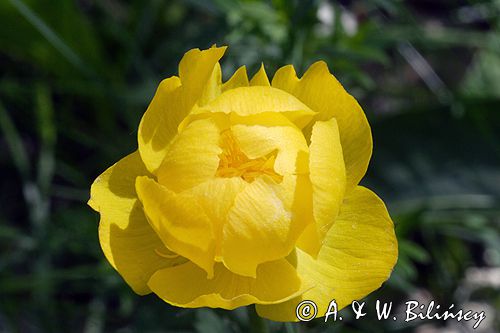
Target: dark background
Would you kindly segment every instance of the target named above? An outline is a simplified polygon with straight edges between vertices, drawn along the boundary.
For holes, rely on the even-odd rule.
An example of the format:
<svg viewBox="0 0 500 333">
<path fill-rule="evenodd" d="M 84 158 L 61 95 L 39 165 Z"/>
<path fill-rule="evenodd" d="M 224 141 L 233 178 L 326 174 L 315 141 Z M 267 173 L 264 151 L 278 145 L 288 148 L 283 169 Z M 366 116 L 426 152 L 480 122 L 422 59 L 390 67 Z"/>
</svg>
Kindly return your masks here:
<svg viewBox="0 0 500 333">
<path fill-rule="evenodd" d="M 399 261 L 389 281 L 367 298 L 367 307 L 373 310 L 375 300 L 394 301 L 396 306 L 410 299 L 435 300 L 443 306 L 486 311 L 487 318 L 476 332 L 500 331 L 500 1 L 415 1 L 364 0 L 354 1 L 287 1 L 187 0 L 183 1 L 59 0 L 0 0 L 0 290 L 0 332 L 247 332 L 248 322 L 245 310 L 175 309 L 153 296 L 137 297 L 105 260 L 97 239 L 98 214 L 86 206 L 91 182 L 106 168 L 135 149 L 138 123 L 161 79 L 177 74 L 177 65 L 184 52 L 194 47 L 207 48 L 214 43 L 230 46 L 222 62 L 225 79 L 243 63 L 253 74 L 263 61 L 270 77 L 278 67 L 292 63 L 300 75 L 315 60 L 323 59 L 350 93 L 360 101 L 372 125 L 375 153 L 363 183 L 377 192 L 385 201 L 396 224 L 400 250 Z M 316 320 L 307 324 L 270 324 L 273 332 L 401 332 L 470 331 L 470 325 L 463 322 L 377 321 L 373 312 L 358 321 L 350 319 L 352 311 L 346 311 L 342 322 Z"/>
</svg>

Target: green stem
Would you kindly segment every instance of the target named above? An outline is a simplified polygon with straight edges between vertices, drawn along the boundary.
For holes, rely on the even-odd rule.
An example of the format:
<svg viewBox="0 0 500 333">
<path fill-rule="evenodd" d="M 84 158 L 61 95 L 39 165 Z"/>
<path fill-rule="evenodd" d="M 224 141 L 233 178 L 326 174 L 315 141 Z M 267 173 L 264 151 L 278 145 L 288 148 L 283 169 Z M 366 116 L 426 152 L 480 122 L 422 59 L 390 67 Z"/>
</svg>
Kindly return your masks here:
<svg viewBox="0 0 500 333">
<path fill-rule="evenodd" d="M 253 333 L 269 333 L 269 328 L 265 319 L 260 317 L 257 313 L 254 305 L 251 305 L 247 306 L 247 311 L 249 318 L 250 332 Z"/>
</svg>

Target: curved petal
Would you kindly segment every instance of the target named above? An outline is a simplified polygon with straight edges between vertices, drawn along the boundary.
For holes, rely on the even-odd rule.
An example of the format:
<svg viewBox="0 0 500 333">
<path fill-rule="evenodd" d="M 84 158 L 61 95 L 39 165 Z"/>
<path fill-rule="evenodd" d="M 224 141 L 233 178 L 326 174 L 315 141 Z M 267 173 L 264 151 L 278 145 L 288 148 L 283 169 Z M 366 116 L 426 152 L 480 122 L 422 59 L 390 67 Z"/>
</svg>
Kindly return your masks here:
<svg viewBox="0 0 500 333">
<path fill-rule="evenodd" d="M 221 257 L 222 237 L 222 232 L 224 224 L 227 222 L 229 209 L 233 206 L 236 196 L 244 189 L 247 184 L 241 177 L 221 178 L 217 177 L 192 188 L 188 191 L 196 198 L 196 200 L 204 210 L 208 217 L 211 219 L 215 235 L 215 241 L 216 245 L 215 254 L 217 260 Z"/>
<path fill-rule="evenodd" d="M 313 115 L 315 114 L 309 107 L 292 95 L 279 89 L 269 87 L 255 86 L 249 87 L 241 87 L 229 90 L 223 94 L 201 109 L 207 112 L 220 112 L 228 114 L 233 112 L 241 116 L 245 116 L 252 115 L 264 112 L 296 112 L 298 111 L 307 112 Z"/>
<path fill-rule="evenodd" d="M 177 260 L 167 259 L 158 255 L 156 251 L 168 252 L 164 247 L 162 242 L 151 228 L 138 201 L 135 189 L 135 181 L 136 177 L 149 174 L 141 160 L 138 152 L 136 151 L 121 160 L 109 168 L 94 181 L 91 188 L 91 197 L 88 203 L 92 208 L 100 213 L 99 238 L 102 250 L 110 263 L 120 274 L 137 294 L 146 294 L 150 292 L 147 282 L 153 273 L 157 270 L 171 265 L 179 261 Z"/>
<path fill-rule="evenodd" d="M 176 192 L 182 191 L 204 182 L 214 177 L 219 164 L 219 155 L 222 151 L 219 145 L 220 137 L 220 130 L 214 119 L 200 119 L 189 124 L 175 139 L 170 146 L 162 163 L 157 172 L 158 182 L 163 185 Z"/>
<path fill-rule="evenodd" d="M 301 131 L 295 125 L 287 126 L 281 126 L 257 125 L 237 124 L 231 126 L 231 130 L 238 142 L 240 148 L 245 155 L 252 159 L 261 157 L 271 153 L 277 150 L 277 154 L 273 169 L 278 173 L 282 175 L 293 173 L 302 173 L 308 170 L 296 170 L 296 162 L 299 152 L 307 153 L 309 150 L 307 143 Z"/>
<path fill-rule="evenodd" d="M 259 71 L 254 75 L 250 81 L 250 85 L 253 86 L 270 86 L 270 84 L 269 80 L 265 71 L 264 65 L 262 62 L 260 69 L 259 67 Z"/>
<path fill-rule="evenodd" d="M 366 172 L 372 151 L 372 139 L 370 127 L 362 109 L 354 98 L 346 92 L 342 86 L 329 71 L 326 63 L 321 61 L 313 64 L 299 81 L 292 66 L 286 66 L 279 69 L 272 80 L 272 86 L 283 90 L 295 96 L 317 113 L 315 120 L 327 120 L 333 117 L 337 120 L 346 168 L 347 186 L 348 191 L 357 185 Z"/>
<path fill-rule="evenodd" d="M 315 258 L 319 249 L 318 242 L 321 243 L 329 229 L 333 223 L 339 211 L 344 195 L 346 184 L 346 179 L 345 168 L 339 136 L 339 132 L 335 118 L 328 121 L 319 121 L 314 124 L 312 131 L 309 158 L 309 165 L 310 179 L 312 184 L 313 214 L 316 228 L 309 227 L 303 238 L 300 239 L 298 245 Z"/>
<path fill-rule="evenodd" d="M 178 194 L 169 190 L 152 179 L 146 176 L 136 178 L 136 188 L 138 196 L 143 205 L 146 215 L 151 226 L 168 249 L 190 260 L 205 270 L 209 277 L 213 276 L 213 267 L 215 251 L 214 233 L 211 222 L 203 209 L 198 203 L 193 195 L 188 193 L 184 193 Z"/>
<path fill-rule="evenodd" d="M 229 80 L 222 85 L 222 92 L 236 88 L 241 87 L 245 87 L 249 86 L 249 82 L 247 74 L 246 67 L 245 66 L 241 66 L 232 76 Z"/>
<path fill-rule="evenodd" d="M 296 268 L 300 277 L 315 287 L 296 298 L 280 304 L 270 305 L 258 305 L 257 310 L 260 316 L 278 321 L 297 321 L 295 314 L 295 307 L 303 300 L 312 300 L 317 304 L 319 316 L 324 316 L 331 300 L 335 299 L 340 310 L 354 300 L 359 300 L 378 288 L 388 279 L 397 260 L 398 252 L 393 223 L 390 218 L 383 202 L 371 191 L 363 187 L 357 186 L 345 199 L 339 215 L 326 237 L 316 261 L 303 251 L 297 250 L 295 258 L 288 258 Z"/>
<path fill-rule="evenodd" d="M 280 68 L 276 71 L 271 83 L 271 86 L 288 92 L 294 94 L 295 91 L 300 82 L 300 80 L 297 76 L 293 65 L 287 65 Z"/>
<path fill-rule="evenodd" d="M 252 116 L 264 113 L 280 113 L 300 128 L 304 127 L 312 119 L 315 114 L 311 109 L 295 97 L 288 93 L 276 88 L 260 86 L 252 86 L 250 87 L 239 87 L 226 91 L 206 105 L 194 108 L 191 114 L 182 122 L 181 129 L 188 122 L 205 117 L 211 116 L 212 113 L 234 114 L 241 117 L 245 117 Z"/>
<path fill-rule="evenodd" d="M 215 97 L 220 89 L 220 70 L 217 66 L 218 61 L 223 56 L 226 47 L 203 50 L 194 49 L 187 52 L 182 59 L 179 66 L 179 77 L 173 77 L 162 81 L 140 123 L 138 133 L 138 141 L 141 157 L 146 167 L 151 173 L 155 173 L 162 161 L 170 143 L 177 133 L 177 127 L 200 99 L 205 103 L 211 98 Z"/>
<path fill-rule="evenodd" d="M 224 54 L 227 47 L 223 46 L 224 47 L 212 47 L 206 50 L 192 49 L 185 53 L 179 64 L 179 74 L 183 87 L 183 91 L 186 96 L 186 99 L 190 101 L 190 104 L 194 105 L 206 88 L 207 84 L 220 84 L 220 67 L 217 68 L 218 62 Z M 216 78 L 218 82 L 208 82 L 210 78 Z"/>
<path fill-rule="evenodd" d="M 306 290 L 308 286 L 302 284 L 295 271 L 294 267 L 284 259 L 260 265 L 257 270 L 256 279 L 236 275 L 219 263 L 215 265 L 214 279 L 207 279 L 203 271 L 195 265 L 189 262 L 175 267 L 160 270 L 153 275 L 148 284 L 153 292 L 167 302 L 174 305 L 187 308 L 206 307 L 232 309 L 254 303 L 267 304 L 281 302 L 296 296 Z"/>
<path fill-rule="evenodd" d="M 141 120 L 138 131 L 138 144 L 141 157 L 146 165 L 147 169 L 151 172 L 155 172 L 164 157 L 166 148 L 170 142 L 177 133 L 177 125 L 185 116 L 187 111 L 182 102 L 181 97 L 182 94 L 180 90 L 181 82 L 178 77 L 174 76 L 162 81 L 161 82 L 153 98 Z"/>
<path fill-rule="evenodd" d="M 237 195 L 233 206 L 229 211 L 228 220 L 223 229 L 222 258 L 225 265 L 233 272 L 240 275 L 252 277 L 256 277 L 258 264 L 284 258 L 293 250 L 296 240 L 308 222 L 304 213 L 309 211 L 304 207 L 308 204 L 308 200 L 302 200 L 310 190 L 310 184 L 304 180 L 305 176 L 287 175 L 280 184 L 275 184 L 270 181 L 266 181 L 264 177 L 259 178 L 247 185 L 245 189 Z"/>
<path fill-rule="evenodd" d="M 202 89 L 202 95 L 197 99 L 196 104 L 199 105 L 204 105 L 208 103 L 217 97 L 222 93 L 222 76 L 221 67 L 219 63 L 217 62 L 214 67 L 212 73 L 207 81 L 205 85 Z"/>
</svg>

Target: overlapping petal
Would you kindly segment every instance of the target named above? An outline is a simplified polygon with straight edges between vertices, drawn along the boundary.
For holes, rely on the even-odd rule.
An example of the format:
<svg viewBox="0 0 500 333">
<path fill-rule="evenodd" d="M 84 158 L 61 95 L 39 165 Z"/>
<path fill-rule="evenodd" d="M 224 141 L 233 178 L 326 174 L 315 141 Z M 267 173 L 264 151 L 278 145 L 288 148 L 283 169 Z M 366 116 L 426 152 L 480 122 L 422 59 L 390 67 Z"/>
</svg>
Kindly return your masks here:
<svg viewBox="0 0 500 333">
<path fill-rule="evenodd" d="M 146 215 L 151 226 L 168 249 L 190 260 L 197 265 L 205 270 L 209 277 L 213 276 L 213 268 L 215 252 L 215 237 L 213 227 L 209 217 L 193 195 L 185 192 L 178 194 L 159 184 L 154 180 L 146 176 L 136 178 L 136 188 L 138 196 L 142 203 Z"/>
<path fill-rule="evenodd" d="M 269 87 L 270 86 L 270 82 L 266 73 L 263 62 L 258 71 L 252 78 L 250 82 L 251 87 L 252 86 L 265 86 Z"/>
<path fill-rule="evenodd" d="M 213 279 L 207 279 L 203 270 L 191 263 L 160 270 L 153 275 L 148 284 L 151 289 L 164 300 L 171 304 L 183 307 L 207 307 L 233 309 L 237 307 L 255 303 L 264 304 L 270 304 L 285 301 L 302 293 L 310 287 L 299 279 L 295 270 L 285 259 L 275 261 L 260 265 L 254 278 L 239 276 L 229 271 L 220 263 L 215 266 Z"/>
<path fill-rule="evenodd" d="M 155 250 L 167 252 L 162 243 L 147 221 L 137 197 L 135 189 L 135 177 L 149 174 L 141 160 L 138 152 L 133 152 L 109 168 L 94 181 L 91 188 L 91 197 L 88 203 L 92 208 L 100 213 L 99 238 L 103 252 L 110 263 L 122 276 L 137 294 L 146 294 L 150 292 L 147 282 L 153 273 L 157 270 L 179 262 L 179 259 L 167 259 L 158 255 Z"/>
<path fill-rule="evenodd" d="M 357 186 L 345 199 L 339 215 L 327 235 L 316 260 L 301 250 L 297 250 L 295 256 L 290 256 L 289 261 L 295 266 L 300 277 L 309 283 L 314 284 L 313 288 L 298 297 L 283 303 L 272 305 L 257 305 L 258 315 L 277 321 L 297 321 L 295 314 L 295 307 L 303 300 L 314 300 L 318 307 L 318 314 L 323 317 L 332 298 L 336 301 L 340 309 L 349 304 L 354 300 L 359 300 L 378 288 L 389 276 L 396 262 L 398 252 L 393 223 L 390 218 L 383 202 L 371 191 L 363 187 Z"/>
<path fill-rule="evenodd" d="M 312 131 L 309 158 L 309 170 L 312 187 L 314 227 L 312 225 L 308 227 L 303 236 L 299 241 L 298 245 L 304 250 L 315 257 L 320 249 L 323 240 L 338 214 L 344 195 L 346 184 L 346 174 L 339 134 L 336 120 L 334 118 L 327 121 L 319 121 L 314 124 Z"/>
<path fill-rule="evenodd" d="M 205 50 L 193 49 L 186 53 L 179 64 L 179 77 L 173 77 L 162 81 L 139 126 L 138 137 L 139 150 L 143 161 L 149 171 L 154 174 L 163 160 L 170 143 L 177 133 L 177 128 L 179 124 L 186 116 L 197 102 L 206 102 L 220 93 L 220 68 L 217 63 L 224 53 L 227 47 L 216 48 L 215 47 Z"/>
<path fill-rule="evenodd" d="M 263 178 L 259 178 L 246 186 L 244 190 L 237 195 L 233 206 L 228 212 L 228 220 L 223 229 L 222 257 L 224 263 L 231 271 L 244 276 L 255 277 L 259 264 L 285 257 L 293 250 L 297 239 L 309 221 L 305 209 L 310 201 L 307 196 L 310 191 L 310 184 L 305 176 L 287 175 L 280 184 L 273 184 L 273 181 Z"/>
<path fill-rule="evenodd" d="M 241 150 L 250 158 L 258 158 L 270 154 L 276 150 L 277 154 L 273 169 L 278 173 L 282 175 L 294 173 L 304 173 L 308 171 L 297 169 L 296 161 L 299 152 L 307 153 L 309 150 L 306 140 L 298 128 L 292 124 L 288 125 L 284 123 L 278 126 L 270 126 L 269 122 L 262 124 L 238 124 L 231 126 L 231 130 L 238 141 Z M 279 114 L 273 117 L 278 118 Z"/>
<path fill-rule="evenodd" d="M 315 114 L 308 106 L 293 96 L 279 89 L 269 87 L 255 86 L 249 87 L 241 87 L 230 90 L 226 92 L 201 109 L 205 111 L 214 113 L 219 112 L 228 114 L 233 112 L 241 116 L 246 116 L 266 112 L 275 112 L 279 113 L 294 112 L 300 111 L 309 113 L 313 115 Z"/>
<path fill-rule="evenodd" d="M 218 177 L 200 184 L 189 190 L 189 193 L 193 195 L 193 199 L 201 206 L 206 214 L 211 220 L 214 232 L 215 240 L 215 252 L 216 260 L 220 261 L 222 254 L 222 242 L 223 238 L 222 234 L 224 224 L 227 223 L 229 210 L 231 209 L 234 204 L 236 196 L 249 184 L 239 177 L 223 178 Z"/>
<path fill-rule="evenodd" d="M 295 96 L 317 113 L 314 120 L 325 121 L 333 117 L 337 120 L 346 168 L 347 190 L 354 188 L 366 172 L 372 151 L 372 139 L 370 127 L 363 111 L 355 99 L 345 91 L 343 87 L 329 71 L 326 63 L 319 61 L 310 66 L 301 79 L 297 78 L 295 71 L 291 65 L 280 68 L 275 74 L 272 81 L 272 86 L 286 91 Z"/>
<path fill-rule="evenodd" d="M 219 154 L 223 151 L 220 147 L 220 128 L 214 120 L 209 118 L 197 120 L 191 123 L 174 139 L 172 143 L 166 151 L 166 155 L 161 165 L 157 171 L 158 182 L 172 190 L 178 192 L 188 189 L 194 186 L 214 178 L 219 162 Z"/>
<path fill-rule="evenodd" d="M 231 114 L 241 117 L 246 117 L 253 116 L 265 113 L 273 113 L 282 114 L 298 127 L 302 128 L 311 121 L 316 113 L 305 104 L 295 97 L 288 93 L 276 88 L 261 86 L 253 86 L 247 87 L 243 86 L 226 91 L 218 97 L 207 104 L 201 107 L 194 108 L 190 115 L 184 120 L 180 126 L 180 130 L 188 123 L 197 119 L 211 117 L 216 113 Z"/>
<path fill-rule="evenodd" d="M 229 80 L 222 85 L 222 92 L 223 92 L 236 88 L 241 87 L 245 87 L 249 86 L 249 82 L 245 66 L 241 66 L 231 77 Z"/>
</svg>

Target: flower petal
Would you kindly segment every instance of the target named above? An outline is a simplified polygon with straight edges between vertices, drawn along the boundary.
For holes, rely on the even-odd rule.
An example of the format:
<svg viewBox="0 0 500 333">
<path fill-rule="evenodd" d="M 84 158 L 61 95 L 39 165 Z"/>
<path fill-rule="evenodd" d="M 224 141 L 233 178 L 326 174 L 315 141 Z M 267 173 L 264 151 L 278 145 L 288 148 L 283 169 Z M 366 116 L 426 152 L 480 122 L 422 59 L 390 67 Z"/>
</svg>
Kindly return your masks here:
<svg viewBox="0 0 500 333">
<path fill-rule="evenodd" d="M 191 110 L 196 103 L 202 98 L 205 103 L 209 97 L 214 97 L 218 88 L 213 87 L 221 84 L 212 80 L 221 80 L 217 70 L 217 63 L 224 53 L 225 47 L 204 50 L 194 49 L 187 52 L 182 59 L 179 66 L 179 77 L 172 77 L 161 82 L 155 95 L 141 121 L 138 133 L 138 141 L 141 157 L 149 171 L 154 174 L 164 158 L 169 145 L 177 133 L 177 128 L 179 124 Z"/>
<path fill-rule="evenodd" d="M 281 113 L 299 128 L 303 128 L 312 119 L 315 114 L 309 107 L 290 94 L 276 88 L 259 86 L 253 86 L 251 87 L 240 87 L 228 90 L 206 105 L 194 108 L 190 115 L 183 121 L 179 128 L 183 128 L 188 123 L 197 119 L 204 118 L 211 116 L 215 113 L 232 114 L 243 117 L 258 115 L 264 113 Z"/>
<path fill-rule="evenodd" d="M 255 303 L 266 304 L 281 302 L 296 296 L 306 290 L 308 286 L 302 284 L 295 271 L 294 267 L 284 259 L 263 264 L 258 267 L 255 279 L 247 277 L 239 276 L 231 272 L 220 263 L 215 265 L 214 279 L 207 279 L 203 270 L 189 262 L 182 265 L 160 270 L 153 275 L 148 284 L 153 291 L 165 301 L 174 305 L 187 308 L 206 307 L 230 309 Z"/>
<path fill-rule="evenodd" d="M 151 178 L 144 176 L 137 178 L 136 185 L 136 189 L 151 227 L 153 228 L 168 249 L 190 260 L 206 271 L 210 278 L 213 274 L 213 265 L 215 250 L 214 234 L 211 221 L 203 209 L 197 202 L 192 194 L 186 193 L 178 194 L 159 184 Z"/>
<path fill-rule="evenodd" d="M 217 62 L 214 67 L 212 73 L 210 77 L 207 81 L 205 87 L 203 87 L 201 95 L 197 101 L 197 105 L 204 105 L 208 103 L 217 97 L 222 93 L 222 76 L 221 67 L 219 63 Z"/>
<path fill-rule="evenodd" d="M 194 196 L 209 218 L 211 219 L 215 235 L 216 248 L 215 253 L 216 258 L 221 256 L 222 238 L 222 232 L 224 224 L 228 221 L 228 212 L 234 203 L 236 195 L 242 191 L 247 184 L 241 177 L 221 178 L 217 177 L 192 188 L 188 191 Z"/>
<path fill-rule="evenodd" d="M 345 91 L 343 87 L 329 71 L 326 63 L 321 61 L 313 64 L 299 81 L 292 66 L 286 66 L 279 69 L 272 80 L 272 86 L 286 91 L 295 96 L 317 113 L 316 120 L 327 120 L 333 117 L 337 120 L 339 129 L 344 159 L 346 165 L 347 189 L 349 190 L 355 187 L 366 172 L 372 151 L 372 140 L 370 127 L 363 111 L 355 99 Z"/>
<path fill-rule="evenodd" d="M 219 155 L 222 151 L 219 145 L 220 135 L 220 130 L 214 119 L 201 119 L 190 123 L 174 140 L 167 151 L 165 158 L 157 172 L 158 182 L 163 185 L 176 192 L 182 191 L 204 182 L 214 177 L 219 164 Z"/>
<path fill-rule="evenodd" d="M 245 66 L 241 66 L 232 76 L 229 80 L 222 85 L 222 92 L 236 88 L 241 87 L 245 87 L 249 86 L 249 82 L 247 74 L 246 67 Z"/>
<path fill-rule="evenodd" d="M 244 190 L 237 195 L 233 206 L 229 212 L 228 220 L 223 229 L 222 255 L 224 264 L 234 273 L 245 276 L 256 277 L 258 264 L 279 259 L 284 257 L 290 253 L 294 247 L 296 240 L 308 222 L 302 213 L 306 210 L 301 206 L 308 203 L 301 200 L 307 191 L 309 184 L 303 182 L 303 176 L 287 175 L 280 184 L 275 184 L 262 178 L 258 178 L 247 186 Z"/>
<path fill-rule="evenodd" d="M 300 82 L 300 80 L 297 76 L 293 65 L 287 65 L 280 68 L 276 71 L 274 76 L 272 80 L 271 86 L 285 91 L 295 95 L 294 93 L 298 86 Z"/>
<path fill-rule="evenodd" d="M 345 169 L 339 135 L 339 131 L 335 119 L 331 119 L 328 121 L 319 121 L 314 124 L 312 131 L 309 158 L 309 166 L 310 178 L 312 185 L 313 213 L 316 229 L 309 227 L 303 239 L 300 239 L 298 245 L 304 250 L 315 257 L 319 248 L 317 241 L 321 243 L 329 229 L 333 223 L 339 211 L 344 195 L 346 184 L 346 178 Z M 313 234 L 316 232 L 317 236 Z"/>
<path fill-rule="evenodd" d="M 185 53 L 179 64 L 179 76 L 181 80 L 183 88 L 182 88 L 189 105 L 191 106 L 195 104 L 203 93 L 207 86 L 220 84 L 221 77 L 218 62 L 224 54 L 227 47 L 212 47 L 206 50 L 192 49 Z M 210 82 L 210 79 L 215 79 L 215 82 Z"/>
<path fill-rule="evenodd" d="M 159 238 L 151 228 L 138 201 L 135 189 L 135 180 L 137 176 L 149 174 L 141 160 L 138 152 L 136 151 L 121 160 L 109 168 L 94 181 L 91 188 L 91 197 L 88 203 L 92 208 L 100 213 L 99 238 L 103 252 L 110 263 L 120 274 L 137 294 L 146 294 L 151 292 L 146 282 L 156 270 L 169 266 L 176 261 L 159 256 L 155 251 L 160 250 L 167 252 Z"/>
<path fill-rule="evenodd" d="M 265 71 L 264 64 L 262 63 L 260 68 L 259 69 L 259 70 L 252 78 L 250 82 L 250 85 L 253 86 L 270 86 L 270 84 L 269 80 Z"/>
<path fill-rule="evenodd" d="M 363 187 L 357 186 L 345 199 L 339 216 L 328 233 L 316 261 L 303 251 L 297 250 L 295 258 L 288 258 L 296 268 L 301 278 L 316 286 L 315 287 L 296 298 L 280 304 L 270 305 L 258 305 L 257 310 L 260 316 L 278 321 L 297 321 L 295 314 L 295 307 L 303 300 L 312 300 L 318 305 L 318 315 L 324 316 L 331 300 L 335 299 L 340 309 L 349 304 L 354 300 L 359 300 L 378 288 L 387 280 L 397 260 L 397 242 L 394 231 L 394 226 L 388 214 L 384 203 L 371 191 Z"/>
<path fill-rule="evenodd" d="M 202 108 L 206 112 L 220 112 L 228 114 L 233 112 L 241 116 L 245 116 L 252 115 L 264 112 L 296 112 L 298 111 L 310 113 L 312 115 L 316 114 L 311 109 L 295 97 L 288 93 L 278 89 L 270 87 L 256 86 L 250 87 L 241 87 L 229 90 L 224 93 L 207 105 Z"/>
<path fill-rule="evenodd" d="M 254 125 L 238 124 L 230 127 L 239 144 L 240 149 L 251 159 L 262 157 L 274 151 L 278 151 L 274 165 L 274 170 L 278 173 L 282 175 L 289 173 L 302 173 L 308 170 L 296 170 L 296 160 L 300 151 L 307 153 L 309 149 L 306 141 L 301 131 L 295 125 L 287 126 L 280 126 Z"/>
<path fill-rule="evenodd" d="M 138 144 L 142 159 L 150 172 L 155 172 L 163 159 L 165 154 L 165 149 L 173 138 L 177 133 L 177 125 L 187 113 L 187 108 L 182 105 L 181 96 L 181 89 L 177 89 L 181 86 L 181 80 L 175 76 L 164 80 L 160 84 L 151 102 L 141 120 L 138 131 Z"/>
</svg>

